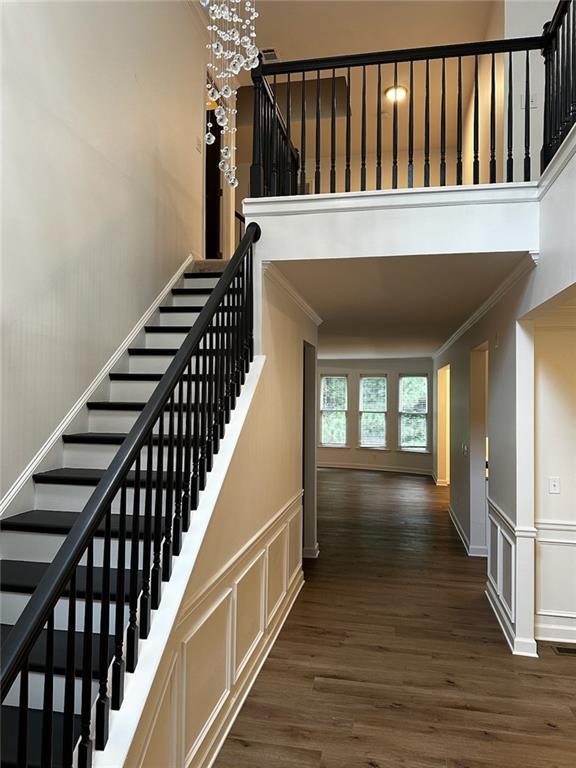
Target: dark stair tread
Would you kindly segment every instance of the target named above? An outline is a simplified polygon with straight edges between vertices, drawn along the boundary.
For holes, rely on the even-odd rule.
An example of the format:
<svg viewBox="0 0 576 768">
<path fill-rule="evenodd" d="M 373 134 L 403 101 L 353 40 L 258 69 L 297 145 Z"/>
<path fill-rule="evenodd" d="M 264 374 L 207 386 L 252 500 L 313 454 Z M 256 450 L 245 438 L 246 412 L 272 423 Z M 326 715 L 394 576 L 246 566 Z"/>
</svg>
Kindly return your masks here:
<svg viewBox="0 0 576 768">
<path fill-rule="evenodd" d="M 190 278 L 194 279 L 199 278 L 220 278 L 224 272 L 209 271 L 203 272 L 188 272 L 184 273 L 184 278 Z"/>
<path fill-rule="evenodd" d="M 147 403 L 136 401 L 90 401 L 86 404 L 87 410 L 108 411 L 130 411 L 132 412 L 141 411 Z M 174 402 L 174 411 L 176 415 L 178 411 L 178 402 Z M 168 403 L 164 408 L 165 412 L 170 412 L 170 406 Z M 186 401 L 183 401 L 183 411 L 186 404 Z"/>
<path fill-rule="evenodd" d="M 133 347 L 128 349 L 128 354 L 132 356 L 174 356 L 178 352 L 178 348 L 157 348 L 137 347 Z"/>
<path fill-rule="evenodd" d="M 2 768 L 15 768 L 18 764 L 17 756 L 19 728 L 19 708 L 2 705 L 1 714 Z M 43 710 L 29 709 L 27 714 L 28 752 L 26 764 L 27 768 L 40 768 L 42 755 L 42 740 Z M 52 719 L 53 742 L 52 761 L 53 768 L 61 768 L 63 756 L 62 752 L 64 720 L 64 715 L 59 712 L 53 712 Z M 79 715 L 75 715 L 73 728 L 74 744 L 79 740 L 81 726 L 81 719 Z"/>
<path fill-rule="evenodd" d="M 16 561 L 6 559 L 0 562 L 0 579 L 3 592 L 14 592 L 22 594 L 30 594 L 34 592 L 50 563 L 42 563 L 31 561 Z M 85 595 L 85 589 L 87 569 L 83 566 L 78 566 L 76 570 L 76 596 L 82 599 Z M 102 587 L 103 567 L 93 567 L 93 596 L 95 600 L 99 600 L 102 594 Z M 110 569 L 110 598 L 113 603 L 116 599 L 116 581 L 117 573 L 116 569 Z M 126 570 L 124 595 L 126 604 L 129 598 L 129 574 Z M 68 586 L 63 592 L 63 597 L 68 596 Z M 141 574 L 139 574 L 139 586 L 141 583 Z"/>
<path fill-rule="evenodd" d="M 7 518 L 0 524 L 0 531 L 6 531 L 61 535 L 67 535 L 78 518 L 80 513 L 71 511 L 34 509 Z M 111 536 L 114 540 L 119 537 L 120 514 L 111 514 Z M 126 539 L 132 539 L 133 518 L 130 513 L 126 518 Z M 105 524 L 103 521 L 95 534 L 100 538 L 104 537 Z M 138 534 L 141 540 L 144 536 L 142 516 L 140 514 Z M 162 532 L 164 529 L 164 518 L 162 524 Z"/>
<path fill-rule="evenodd" d="M 62 436 L 63 442 L 69 444 L 115 445 L 121 445 L 128 435 L 128 433 L 84 432 L 86 433 L 69 433 Z M 157 446 L 159 443 L 159 436 L 155 434 L 152 437 L 153 445 Z M 162 443 L 166 446 L 169 442 L 169 436 L 164 434 Z"/>
<path fill-rule="evenodd" d="M 181 288 L 175 288 L 171 289 L 172 295 L 210 295 L 214 289 L 213 288 L 195 287 L 183 287 Z"/>
<path fill-rule="evenodd" d="M 68 654 L 68 632 L 63 630 L 54 630 L 54 648 L 53 661 L 55 674 L 62 675 L 66 673 Z M 30 672 L 45 672 L 47 630 L 43 630 L 33 647 L 28 658 Z M 81 676 L 84 668 L 82 663 L 83 641 L 83 632 L 75 632 L 75 676 Z M 96 633 L 92 635 L 92 678 L 98 678 L 99 670 L 100 634 Z M 114 657 L 114 635 L 109 635 L 108 640 L 108 666 Z M 0 636 L 3 643 L 12 629 L 11 625 L 1 624 L 0 629 Z"/>
<path fill-rule="evenodd" d="M 149 373 L 127 372 L 118 372 L 114 373 L 110 373 L 109 376 L 110 380 L 115 381 L 160 381 L 164 374 L 160 373 Z M 192 373 L 191 380 L 197 380 L 200 374 Z M 189 376 L 187 374 L 183 376 L 183 380 L 188 381 Z"/>
<path fill-rule="evenodd" d="M 192 326 L 191 325 L 181 326 L 170 326 L 150 325 L 145 327 L 145 332 L 150 333 L 187 333 L 191 330 Z"/>
<path fill-rule="evenodd" d="M 96 486 L 105 472 L 105 469 L 89 468 L 67 468 L 65 467 L 37 473 L 33 475 L 34 482 L 41 484 L 62 484 L 88 486 Z M 126 483 L 129 488 L 134 486 L 135 473 L 130 471 L 126 479 Z M 141 486 L 145 486 L 146 482 L 146 471 L 142 469 L 140 482 Z M 156 472 L 154 470 L 152 481 L 153 488 L 156 486 L 157 478 Z M 163 473 L 163 486 L 166 483 L 167 473 Z"/>
<path fill-rule="evenodd" d="M 158 308 L 160 313 L 168 313 L 185 312 L 189 312 L 200 313 L 203 307 L 198 306 L 185 305 L 181 306 L 161 306 Z"/>
</svg>

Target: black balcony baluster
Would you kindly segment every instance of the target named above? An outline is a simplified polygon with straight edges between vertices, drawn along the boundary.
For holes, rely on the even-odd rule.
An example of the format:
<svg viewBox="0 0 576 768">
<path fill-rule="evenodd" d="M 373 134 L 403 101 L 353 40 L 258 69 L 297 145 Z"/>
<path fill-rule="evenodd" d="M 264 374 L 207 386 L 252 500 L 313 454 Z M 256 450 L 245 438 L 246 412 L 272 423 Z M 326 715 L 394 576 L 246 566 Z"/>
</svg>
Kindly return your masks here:
<svg viewBox="0 0 576 768">
<path fill-rule="evenodd" d="M 291 141 L 291 74 L 288 72 L 286 86 L 286 144 L 287 152 L 290 153 Z M 288 156 L 286 167 L 286 173 L 285 184 L 286 194 L 292 194 L 293 190 L 293 182 L 291 157 Z"/>
<path fill-rule="evenodd" d="M 331 87 L 331 156 L 330 179 L 330 189 L 331 193 L 336 192 L 336 86 L 335 69 L 332 70 Z"/>
<path fill-rule="evenodd" d="M 129 581 L 129 619 L 126 643 L 126 665 L 127 671 L 133 673 L 136 668 L 138 657 L 138 645 L 139 637 L 138 618 L 139 568 L 140 527 L 141 471 L 141 454 L 138 454 L 135 465 L 134 482 L 130 552 Z"/>
<path fill-rule="evenodd" d="M 377 76 L 377 112 L 376 135 L 376 189 L 382 189 L 382 88 L 381 65 L 378 63 Z"/>
<path fill-rule="evenodd" d="M 361 123 L 361 190 L 365 192 L 367 179 L 366 176 L 366 152 L 367 148 L 366 139 L 366 69 L 365 65 L 362 69 L 362 92 Z"/>
<path fill-rule="evenodd" d="M 491 85 L 490 108 L 490 150 L 489 173 L 490 183 L 495 183 L 497 174 L 496 159 L 496 87 L 495 64 L 495 54 L 491 55 Z"/>
<path fill-rule="evenodd" d="M 457 130 L 456 163 L 456 185 L 462 185 L 463 181 L 463 163 L 462 158 L 463 126 L 462 99 L 462 60 L 459 55 L 458 60 L 457 85 Z"/>
<path fill-rule="evenodd" d="M 409 108 L 408 131 L 408 155 L 407 178 L 407 184 L 410 189 L 414 186 L 414 89 L 413 66 L 413 61 L 410 61 L 409 88 Z"/>
<path fill-rule="evenodd" d="M 300 194 L 306 194 L 306 73 L 302 71 L 301 88 L 301 133 L 300 156 Z"/>
<path fill-rule="evenodd" d="M 317 194 L 321 192 L 321 114 L 320 77 L 320 71 L 318 70 L 316 74 L 316 114 L 315 137 L 315 159 L 316 163 L 315 172 L 315 193 Z"/>
<path fill-rule="evenodd" d="M 529 51 L 526 51 L 525 76 L 525 113 L 524 160 L 524 181 L 530 181 L 531 177 L 530 139 L 530 66 Z"/>
<path fill-rule="evenodd" d="M 479 58 L 476 54 L 474 64 L 474 112 L 473 135 L 473 184 L 479 184 L 480 180 L 479 145 Z"/>
<path fill-rule="evenodd" d="M 273 80 L 272 93 L 273 93 L 272 116 L 272 128 L 269 142 L 271 149 L 271 193 L 273 197 L 279 194 L 278 171 L 279 144 L 278 139 L 278 119 L 277 96 L 277 79 L 275 74 Z"/>
<path fill-rule="evenodd" d="M 514 178 L 513 138 L 513 60 L 512 53 L 508 52 L 508 88 L 507 111 L 507 159 L 506 168 L 507 166 L 506 176 L 507 182 L 513 182 Z"/>
<path fill-rule="evenodd" d="M 424 186 L 429 188 L 430 184 L 430 89 L 429 66 L 429 59 L 426 60 L 425 79 L 425 108 L 424 131 Z"/>
<path fill-rule="evenodd" d="M 42 743 L 41 768 L 51 768 L 53 763 L 53 724 L 54 702 L 54 613 L 52 612 L 47 622 L 44 677 L 43 706 L 42 729 Z"/>
<path fill-rule="evenodd" d="M 393 113 L 393 137 L 392 146 L 393 150 L 392 157 L 392 188 L 395 189 L 398 187 L 398 65 L 396 61 L 394 64 L 394 90 Z"/>
<path fill-rule="evenodd" d="M 441 116 L 440 139 L 440 170 L 439 174 L 440 178 L 440 186 L 446 186 L 446 65 L 445 58 L 442 59 L 441 82 Z"/>
<path fill-rule="evenodd" d="M 349 66 L 347 69 L 347 94 L 346 117 L 346 144 L 345 191 L 348 192 L 351 190 L 351 70 Z"/>
</svg>

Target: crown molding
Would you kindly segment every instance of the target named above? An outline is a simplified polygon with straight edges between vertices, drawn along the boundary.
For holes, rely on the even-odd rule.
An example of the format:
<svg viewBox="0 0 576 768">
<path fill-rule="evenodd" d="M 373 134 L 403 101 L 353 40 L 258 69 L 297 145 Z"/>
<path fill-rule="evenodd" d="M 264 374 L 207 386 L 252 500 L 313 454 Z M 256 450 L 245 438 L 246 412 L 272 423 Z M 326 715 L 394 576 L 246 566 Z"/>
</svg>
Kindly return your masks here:
<svg viewBox="0 0 576 768">
<path fill-rule="evenodd" d="M 323 322 L 321 317 L 317 314 L 275 264 L 269 261 L 264 261 L 262 264 L 263 275 L 284 290 L 298 307 L 318 326 Z"/>
<path fill-rule="evenodd" d="M 445 352 L 486 314 L 518 281 L 535 267 L 539 260 L 539 253 L 535 252 L 530 252 L 530 260 L 522 260 L 517 266 L 489 297 L 432 355 L 435 360 Z"/>
</svg>

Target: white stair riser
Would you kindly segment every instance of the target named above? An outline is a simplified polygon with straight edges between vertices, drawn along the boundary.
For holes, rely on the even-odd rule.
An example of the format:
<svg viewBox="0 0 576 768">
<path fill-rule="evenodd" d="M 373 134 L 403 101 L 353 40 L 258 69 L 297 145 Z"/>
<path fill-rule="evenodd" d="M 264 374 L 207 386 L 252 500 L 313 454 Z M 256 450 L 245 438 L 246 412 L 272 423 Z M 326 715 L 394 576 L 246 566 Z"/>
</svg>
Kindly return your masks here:
<svg viewBox="0 0 576 768">
<path fill-rule="evenodd" d="M 3 545 L 10 554 L 10 559 L 15 560 L 33 562 L 52 562 L 55 556 L 65 539 L 65 535 L 29 532 L 5 531 L 2 535 Z M 94 564 L 98 567 L 103 566 L 104 548 L 104 539 L 97 536 L 94 540 Z M 116 567 L 118 555 L 118 539 L 111 539 L 110 555 L 112 567 Z M 130 562 L 132 541 L 127 539 L 125 546 L 125 562 L 127 568 Z M 143 562 L 143 542 L 139 540 L 139 564 Z M 81 566 L 86 564 L 86 555 L 80 562 Z"/>
<path fill-rule="evenodd" d="M 10 592 L 0 592 L 0 611 L 3 624 L 14 625 L 24 609 L 29 599 L 29 595 Z M 68 598 L 62 598 L 56 605 L 54 613 L 54 629 L 59 630 L 68 630 Z M 83 599 L 77 598 L 76 603 L 76 631 L 82 632 L 84 628 L 84 608 L 85 604 Z M 93 631 L 98 633 L 100 626 L 100 604 L 97 600 L 93 602 Z M 113 630 L 115 623 L 116 607 L 113 601 L 110 605 L 110 626 Z M 129 611 L 127 604 L 124 610 L 124 624 L 128 625 Z"/>
<path fill-rule="evenodd" d="M 146 348 L 180 348 L 187 335 L 187 332 L 153 333 L 148 332 L 146 335 L 145 342 Z"/>
<path fill-rule="evenodd" d="M 59 484 L 36 484 L 36 500 L 35 505 L 36 509 L 55 510 L 65 510 L 79 512 L 83 510 L 94 491 L 94 486 Z M 126 514 L 132 514 L 133 506 L 133 488 L 128 488 L 126 494 Z M 112 503 L 112 514 L 118 514 L 120 505 L 120 493 L 118 493 Z M 145 497 L 145 488 L 141 487 L 140 496 L 140 514 L 144 513 Z M 153 499 L 157 496 L 153 488 Z"/>
<path fill-rule="evenodd" d="M 196 277 L 192 278 L 184 278 L 182 285 L 182 287 L 187 288 L 208 288 L 213 289 L 217 284 L 220 278 L 216 277 Z"/>
<path fill-rule="evenodd" d="M 180 294 L 172 295 L 172 306 L 184 306 L 203 307 L 206 303 L 209 297 L 209 294 L 205 294 Z"/>
<path fill-rule="evenodd" d="M 66 444 L 64 454 L 64 465 L 68 468 L 76 468 L 107 469 L 113 458 L 117 453 L 119 446 L 113 445 L 77 444 Z M 144 470 L 147 466 L 147 448 L 141 452 L 141 466 Z M 156 469 L 157 465 L 158 450 L 156 446 L 153 449 L 153 468 Z M 165 468 L 167 464 L 168 449 L 165 445 L 163 453 L 163 461 Z M 174 453 L 174 463 L 176 460 L 176 450 Z"/>
<path fill-rule="evenodd" d="M 136 381 L 125 380 L 121 381 L 112 381 L 110 385 L 110 395 L 109 400 L 113 402 L 147 402 L 157 387 L 159 382 L 155 380 L 149 381 Z M 183 387 L 184 401 L 187 396 L 188 382 L 184 380 Z M 176 386 L 175 393 L 175 402 L 179 402 L 179 390 Z M 194 396 L 196 384 L 193 380 L 191 384 L 192 397 Z"/>
<path fill-rule="evenodd" d="M 199 314 L 198 312 L 192 312 L 181 311 L 181 312 L 159 313 L 160 326 L 193 325 Z"/>
<path fill-rule="evenodd" d="M 165 373 L 173 358 L 173 355 L 131 355 L 129 358 L 129 373 Z"/>
<path fill-rule="evenodd" d="M 29 689 L 28 693 L 29 699 L 29 708 L 39 710 L 44 709 L 44 683 L 45 677 L 43 673 L 31 672 L 28 679 Z M 65 676 L 54 674 L 53 679 L 53 712 L 64 712 L 64 700 Z M 18 677 L 2 704 L 12 706 L 18 706 L 19 702 L 20 681 Z M 74 712 L 79 715 L 81 711 L 82 682 L 81 678 L 75 678 Z M 92 692 L 91 698 L 94 703 L 98 695 L 98 682 L 93 679 L 91 688 Z M 109 689 L 110 693 L 110 680 Z"/>
<path fill-rule="evenodd" d="M 119 433 L 123 434 L 128 433 L 140 415 L 141 411 L 94 410 L 89 412 L 89 431 L 99 433 Z M 164 414 L 164 434 L 168 435 L 170 420 L 170 412 Z M 178 420 L 178 413 L 175 407 L 173 416 L 174 430 L 174 434 L 176 435 Z M 160 424 L 156 423 L 153 433 L 158 434 Z M 184 412 L 183 414 L 183 421 L 185 422 Z M 192 424 L 194 420 L 192 414 Z"/>
</svg>

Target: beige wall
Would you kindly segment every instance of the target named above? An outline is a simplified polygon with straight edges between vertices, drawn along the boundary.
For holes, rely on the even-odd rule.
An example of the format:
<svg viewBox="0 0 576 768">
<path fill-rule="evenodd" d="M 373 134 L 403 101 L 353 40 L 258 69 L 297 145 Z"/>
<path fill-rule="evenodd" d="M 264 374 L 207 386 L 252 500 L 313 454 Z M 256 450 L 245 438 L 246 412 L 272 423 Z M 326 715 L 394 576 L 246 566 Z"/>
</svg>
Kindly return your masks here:
<svg viewBox="0 0 576 768">
<path fill-rule="evenodd" d="M 203 175 L 204 43 L 202 27 L 191 4 L 183 2 L 52 2 L 48 3 L 4 3 L 2 9 L 2 340 L 2 491 L 6 491 L 63 418 L 188 255 L 201 256 L 203 235 Z"/>
<path fill-rule="evenodd" d="M 576 324 L 561 326 L 561 318 L 535 330 L 535 524 L 538 531 L 536 550 L 536 638 L 576 641 Z M 559 478 L 559 494 L 550 493 L 548 480 L 552 477 Z"/>
<path fill-rule="evenodd" d="M 431 358 L 376 359 L 374 360 L 319 360 L 318 367 L 319 377 L 323 374 L 342 374 L 348 376 L 348 446 L 340 448 L 317 447 L 317 461 L 319 466 L 361 468 L 415 473 L 433 475 L 432 456 L 432 406 L 434 398 L 433 363 Z M 425 453 L 398 449 L 398 384 L 399 374 L 427 374 L 429 381 L 429 422 L 428 432 L 431 449 Z M 359 438 L 359 379 L 362 374 L 385 374 L 388 379 L 388 412 L 387 425 L 388 447 L 384 449 L 361 448 L 358 444 Z"/>
<path fill-rule="evenodd" d="M 277 284 L 264 280 L 263 343 L 266 362 L 190 580 L 178 619 L 167 645 L 126 765 L 165 768 L 184 765 L 205 766 L 214 755 L 222 735 L 239 707 L 302 584 L 301 558 L 302 544 L 301 490 L 302 476 L 303 340 L 316 345 L 316 327 Z"/>
</svg>

